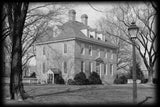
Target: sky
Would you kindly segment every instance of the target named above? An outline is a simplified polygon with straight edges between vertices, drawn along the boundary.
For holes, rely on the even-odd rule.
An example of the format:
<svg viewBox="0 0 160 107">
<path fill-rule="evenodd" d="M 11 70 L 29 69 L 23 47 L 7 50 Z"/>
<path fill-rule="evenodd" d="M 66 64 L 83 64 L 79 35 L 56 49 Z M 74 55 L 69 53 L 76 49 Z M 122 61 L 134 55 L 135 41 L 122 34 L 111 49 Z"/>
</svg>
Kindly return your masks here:
<svg viewBox="0 0 160 107">
<path fill-rule="evenodd" d="M 81 22 L 81 15 L 83 14 L 87 14 L 88 16 L 88 25 L 93 28 L 97 27 L 96 26 L 95 24 L 97 20 L 98 20 L 102 17 L 105 17 L 105 14 L 101 12 L 99 12 L 95 10 L 87 3 L 76 3 L 75 6 L 74 5 L 72 9 L 75 9 L 76 13 L 76 20 Z M 102 11 L 110 11 L 108 10 L 112 9 L 112 5 L 106 2 L 100 3 L 94 3 L 90 2 L 91 5 L 96 9 Z M 29 65 L 34 65 L 32 66 L 36 65 L 36 59 L 34 58 L 32 58 Z"/>
<path fill-rule="evenodd" d="M 87 3 L 83 3 L 83 5 L 82 3 L 78 4 L 76 7 L 72 8 L 76 10 L 76 19 L 77 21 L 81 21 L 80 17 L 81 17 L 82 14 L 87 14 L 88 16 L 88 25 L 94 28 L 96 27 L 95 25 L 96 21 L 102 17 L 105 17 L 105 13 L 100 12 L 95 10 Z M 89 3 L 96 9 L 102 11 L 107 11 L 111 9 L 112 9 L 112 5 L 108 4 L 110 3 L 105 2 L 103 3 Z"/>
</svg>

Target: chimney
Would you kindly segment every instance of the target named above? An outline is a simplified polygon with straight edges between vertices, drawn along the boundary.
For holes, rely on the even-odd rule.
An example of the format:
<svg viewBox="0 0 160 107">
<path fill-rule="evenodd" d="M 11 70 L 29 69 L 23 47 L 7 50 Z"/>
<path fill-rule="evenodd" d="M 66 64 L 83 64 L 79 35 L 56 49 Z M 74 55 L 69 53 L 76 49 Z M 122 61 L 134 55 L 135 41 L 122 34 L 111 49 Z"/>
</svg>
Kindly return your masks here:
<svg viewBox="0 0 160 107">
<path fill-rule="evenodd" d="M 70 22 L 71 21 L 75 21 L 76 16 L 76 12 L 73 8 L 71 11 L 70 9 L 68 13 L 69 17 Z"/>
<path fill-rule="evenodd" d="M 84 13 L 81 17 L 81 20 L 84 25 L 87 25 L 88 23 L 88 16 L 85 14 Z"/>
</svg>

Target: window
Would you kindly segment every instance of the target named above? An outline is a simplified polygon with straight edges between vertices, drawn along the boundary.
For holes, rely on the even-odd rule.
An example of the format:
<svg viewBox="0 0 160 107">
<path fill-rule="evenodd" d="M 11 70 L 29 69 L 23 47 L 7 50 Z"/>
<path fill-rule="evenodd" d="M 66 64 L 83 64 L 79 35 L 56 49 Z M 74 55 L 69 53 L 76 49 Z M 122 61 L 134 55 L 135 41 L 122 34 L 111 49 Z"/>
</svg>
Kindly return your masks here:
<svg viewBox="0 0 160 107">
<path fill-rule="evenodd" d="M 67 44 L 64 44 L 64 53 L 67 53 Z"/>
<path fill-rule="evenodd" d="M 85 65 L 84 61 L 81 61 L 81 72 L 85 72 Z"/>
<path fill-rule="evenodd" d="M 98 62 L 96 62 L 96 71 L 99 75 L 100 73 L 100 63 Z"/>
<path fill-rule="evenodd" d="M 104 66 L 104 74 L 107 75 L 107 73 L 108 65 L 106 63 Z"/>
<path fill-rule="evenodd" d="M 110 64 L 110 74 L 113 75 L 113 64 Z"/>
<path fill-rule="evenodd" d="M 84 55 L 85 54 L 85 50 L 84 45 L 81 45 L 81 54 Z"/>
<path fill-rule="evenodd" d="M 92 55 L 92 46 L 89 46 L 89 55 L 93 56 Z"/>
<path fill-rule="evenodd" d="M 107 58 L 107 50 L 105 53 L 105 58 Z"/>
<path fill-rule="evenodd" d="M 100 57 L 100 49 L 96 50 L 98 51 L 98 57 Z"/>
<path fill-rule="evenodd" d="M 43 73 L 45 73 L 45 63 L 43 63 Z"/>
<path fill-rule="evenodd" d="M 93 35 L 90 35 L 90 38 L 93 38 Z"/>
<path fill-rule="evenodd" d="M 67 62 L 65 60 L 63 64 L 64 72 L 65 73 L 67 73 Z"/>
<path fill-rule="evenodd" d="M 92 72 L 92 64 L 93 63 L 89 62 L 89 72 Z"/>
<path fill-rule="evenodd" d="M 111 53 L 111 59 L 113 59 L 113 53 Z"/>
<path fill-rule="evenodd" d="M 45 47 L 43 47 L 43 55 L 45 55 Z"/>
</svg>

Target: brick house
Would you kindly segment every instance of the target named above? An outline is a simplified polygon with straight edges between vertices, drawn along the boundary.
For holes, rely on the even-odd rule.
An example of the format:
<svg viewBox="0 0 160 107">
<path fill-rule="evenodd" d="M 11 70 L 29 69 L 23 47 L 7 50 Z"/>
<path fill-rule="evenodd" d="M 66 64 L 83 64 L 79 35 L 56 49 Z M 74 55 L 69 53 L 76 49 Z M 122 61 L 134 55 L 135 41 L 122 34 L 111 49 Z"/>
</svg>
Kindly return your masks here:
<svg viewBox="0 0 160 107">
<path fill-rule="evenodd" d="M 37 78 L 40 80 L 47 79 L 46 75 L 48 70 L 52 68 L 56 68 L 60 70 L 61 74 L 65 81 L 69 79 L 73 79 L 76 74 L 80 72 L 84 72 L 88 79 L 88 77 L 92 71 L 94 71 L 98 72 L 100 76 L 102 81 L 105 82 L 111 83 L 113 82 L 113 78 L 116 71 L 117 54 L 116 53 L 117 47 L 108 40 L 107 40 L 106 36 L 103 35 L 103 33 L 91 28 L 87 25 L 88 20 L 88 16 L 84 13 L 81 17 L 81 22 L 76 21 L 76 14 L 75 10 L 70 10 L 69 13 L 69 20 L 61 26 L 58 26 L 59 33 L 56 36 L 52 29 L 49 29 L 45 32 L 47 32 L 44 37 L 39 39 L 36 43 L 36 52 Z"/>
</svg>

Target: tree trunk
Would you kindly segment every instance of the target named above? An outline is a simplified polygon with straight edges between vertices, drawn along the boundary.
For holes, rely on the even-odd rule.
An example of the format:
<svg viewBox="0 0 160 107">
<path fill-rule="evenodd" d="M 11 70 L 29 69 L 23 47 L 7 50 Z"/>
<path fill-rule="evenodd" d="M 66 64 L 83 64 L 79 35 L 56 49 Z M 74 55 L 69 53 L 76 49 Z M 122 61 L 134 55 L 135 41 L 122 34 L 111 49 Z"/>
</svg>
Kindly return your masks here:
<svg viewBox="0 0 160 107">
<path fill-rule="evenodd" d="M 13 40 L 12 56 L 11 67 L 11 72 L 12 70 L 10 77 L 10 89 L 11 99 L 23 99 L 22 95 L 23 93 L 22 76 L 22 52 L 21 37 L 18 35 L 20 34 L 16 34 L 19 32 L 15 32 L 15 34 Z"/>
<path fill-rule="evenodd" d="M 22 40 L 23 29 L 27 12 L 28 8 L 28 3 L 13 3 L 15 4 L 10 4 L 13 11 L 12 16 L 14 18 L 9 20 L 13 20 L 13 25 L 11 29 L 13 29 L 12 33 L 11 31 L 12 41 L 12 54 L 11 58 L 12 58 L 11 63 L 11 67 L 10 84 L 10 91 L 11 99 L 13 99 L 17 100 L 21 99 L 21 100 L 26 98 L 26 96 L 23 85 L 22 80 L 22 45 L 21 38 Z"/>
<path fill-rule="evenodd" d="M 147 69 L 149 70 L 148 73 L 148 82 L 146 83 L 150 84 L 153 84 L 153 73 L 151 69 Z"/>
</svg>

